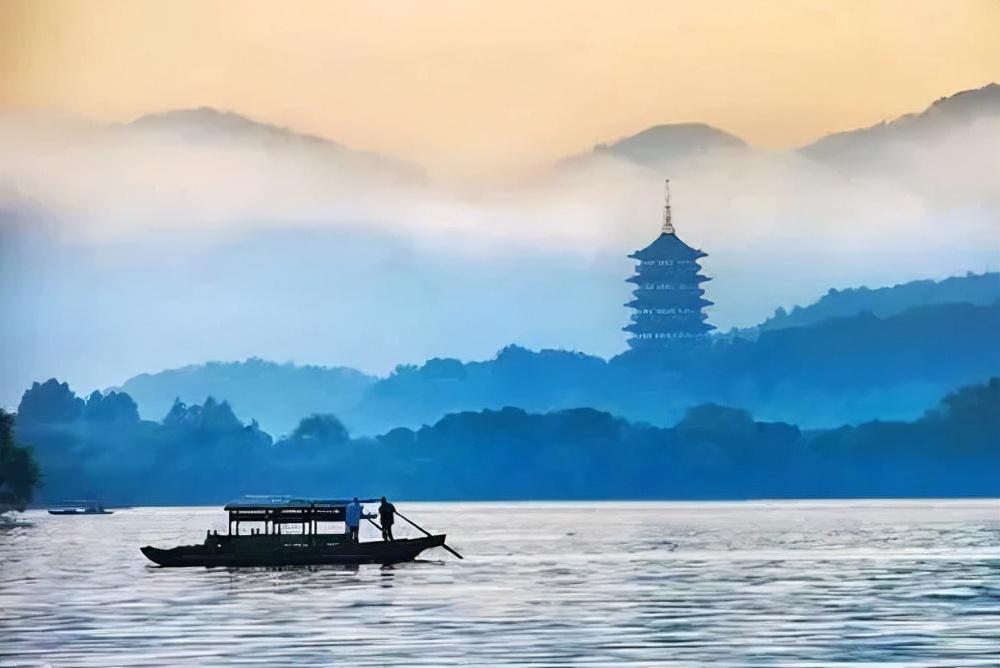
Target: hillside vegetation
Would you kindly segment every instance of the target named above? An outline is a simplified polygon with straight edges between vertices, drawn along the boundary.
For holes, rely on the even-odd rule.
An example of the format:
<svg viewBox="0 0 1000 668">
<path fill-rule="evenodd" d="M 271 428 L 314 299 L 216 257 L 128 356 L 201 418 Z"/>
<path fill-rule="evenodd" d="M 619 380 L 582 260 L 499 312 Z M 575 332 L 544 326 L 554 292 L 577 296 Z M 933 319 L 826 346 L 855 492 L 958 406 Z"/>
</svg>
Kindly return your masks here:
<svg viewBox="0 0 1000 668">
<path fill-rule="evenodd" d="M 559 350 L 531 351 L 515 345 L 502 349 L 493 359 L 469 362 L 439 357 L 418 365 L 402 365 L 381 380 L 351 369 L 278 364 L 257 359 L 228 363 L 216 362 L 132 377 L 120 387 L 136 401 L 143 419 L 161 419 L 177 397 L 190 405 L 211 396 L 226 399 L 238 415 L 257 419 L 265 430 L 278 436 L 290 433 L 304 413 L 334 413 L 356 433 L 372 435 L 398 426 L 420 427 L 452 412 L 509 406 L 543 412 L 588 405 L 629 419 L 671 425 L 695 404 L 708 402 L 741 405 L 764 419 L 789 421 L 811 429 L 876 419 L 915 419 L 950 389 L 1000 374 L 1000 349 L 995 336 L 1000 310 L 1000 274 L 993 273 L 930 281 L 916 281 L 886 288 L 831 291 L 814 304 L 776 315 L 752 331 L 717 337 L 711 346 L 672 355 L 644 355 L 630 352 L 608 360 L 578 352 Z"/>
<path fill-rule="evenodd" d="M 875 419 L 914 419 L 951 389 L 1000 374 L 1000 349 L 995 332 L 1000 325 L 1000 302 L 987 306 L 945 304 L 922 307 L 884 318 L 867 313 L 824 321 L 814 325 L 763 332 L 756 340 L 728 339 L 701 348 L 665 353 L 632 351 L 607 361 L 580 353 L 552 350 L 535 352 L 510 345 L 490 361 L 465 363 L 452 359 L 434 359 L 419 367 L 402 367 L 367 390 L 357 408 L 342 415 L 349 426 L 362 433 L 376 433 L 395 426 L 419 427 L 452 412 L 515 406 L 531 411 L 549 411 L 582 406 L 605 410 L 628 419 L 663 425 L 678 421 L 689 407 L 705 402 L 744 406 L 764 419 L 794 422 L 810 429 Z"/>
<path fill-rule="evenodd" d="M 257 417 L 273 434 L 289 434 L 303 414 L 318 412 L 349 413 L 376 379 L 353 369 L 342 367 L 299 366 L 291 364 L 280 364 L 252 358 L 242 362 L 213 362 L 136 376 L 126 381 L 120 389 L 129 394 L 138 404 L 142 418 L 159 419 L 168 412 L 176 399 L 189 403 L 203 402 L 209 396 L 226 398 L 240 414 Z"/>
<path fill-rule="evenodd" d="M 832 289 L 816 302 L 806 306 L 797 306 L 788 312 L 779 308 L 773 315 L 753 330 L 764 331 L 815 324 L 827 319 L 844 317 L 866 312 L 882 317 L 898 314 L 908 309 L 935 304 L 950 303 L 967 303 L 979 305 L 988 305 L 1000 300 L 1000 273 L 993 272 L 981 274 L 970 273 L 965 276 L 948 278 L 940 281 L 920 280 L 892 286 L 873 289 L 864 287 L 841 290 Z"/>
<path fill-rule="evenodd" d="M 139 421 L 123 399 L 113 400 L 122 410 L 98 414 L 81 410 L 71 415 L 66 408 L 80 403 L 65 385 L 53 380 L 29 389 L 22 404 L 36 406 L 31 418 L 18 421 L 18 436 L 35 445 L 45 478 L 44 497 L 99 496 L 111 503 L 146 504 L 218 503 L 247 493 L 287 493 L 322 496 L 383 494 L 408 499 L 720 499 L 792 497 L 993 496 L 1000 494 L 1000 378 L 947 395 L 935 410 L 912 422 L 875 422 L 819 433 L 805 433 L 792 424 L 755 421 L 745 410 L 712 404 L 693 407 L 675 426 L 667 428 L 634 423 L 595 409 L 570 409 L 541 414 L 510 408 L 452 414 L 417 430 L 397 428 L 373 438 L 353 438 L 334 415 L 306 416 L 289 437 L 274 441 L 255 424 L 240 422 L 226 403 L 209 399 L 199 406 L 177 402 L 161 422 Z"/>
</svg>

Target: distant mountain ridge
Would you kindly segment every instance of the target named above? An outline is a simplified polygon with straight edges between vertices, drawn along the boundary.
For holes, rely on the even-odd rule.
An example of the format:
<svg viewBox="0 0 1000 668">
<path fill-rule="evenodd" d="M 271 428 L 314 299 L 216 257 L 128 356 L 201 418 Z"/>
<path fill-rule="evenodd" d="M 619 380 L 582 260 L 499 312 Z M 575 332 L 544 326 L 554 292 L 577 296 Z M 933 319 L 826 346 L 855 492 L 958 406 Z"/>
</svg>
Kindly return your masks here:
<svg viewBox="0 0 1000 668">
<path fill-rule="evenodd" d="M 406 367 L 373 385 L 345 421 L 356 431 L 376 434 L 395 425 L 416 428 L 449 413 L 514 406 L 531 411 L 551 411 L 584 406 L 610 412 L 632 421 L 663 425 L 673 423 L 689 407 L 703 402 L 742 406 L 770 420 L 792 421 L 810 429 L 874 419 L 911 419 L 921 414 L 944 392 L 1000 373 L 1000 350 L 995 333 L 1000 326 L 1000 302 L 985 306 L 960 303 L 923 305 L 883 318 L 866 313 L 765 332 L 757 340 L 727 339 L 695 352 L 683 349 L 661 353 L 631 350 L 609 360 L 572 351 L 556 350 L 531 351 L 517 346 L 506 347 L 492 360 L 463 363 L 455 359 L 434 359 L 419 367 Z"/>
<path fill-rule="evenodd" d="M 863 286 L 841 290 L 831 289 L 815 303 L 805 306 L 796 306 L 790 311 L 778 308 L 774 315 L 755 327 L 742 330 L 743 334 L 816 324 L 830 318 L 847 317 L 866 312 L 882 317 L 894 315 L 915 307 L 947 303 L 966 303 L 978 305 L 988 305 L 1000 300 L 1000 273 L 994 272 L 975 274 L 970 272 L 964 276 L 947 278 L 939 281 L 926 279 L 872 289 Z"/>
<path fill-rule="evenodd" d="M 234 112 L 207 107 L 173 110 L 145 115 L 119 127 L 127 131 L 136 131 L 164 135 L 195 143 L 250 143 L 269 150 L 293 149 L 304 150 L 339 159 L 348 159 L 357 167 L 374 170 L 380 170 L 400 178 L 411 180 L 422 180 L 425 172 L 418 165 L 372 151 L 356 150 L 335 141 L 283 127 L 255 120 Z"/>
<path fill-rule="evenodd" d="M 991 83 L 981 88 L 963 91 L 938 99 L 922 112 L 907 114 L 890 121 L 886 121 L 864 128 L 830 134 L 798 150 L 810 158 L 828 162 L 862 161 L 887 143 L 921 141 L 937 138 L 947 132 L 970 124 L 978 119 L 994 117 L 1000 118 L 1000 84 Z"/>
<path fill-rule="evenodd" d="M 377 152 L 350 148 L 336 141 L 253 119 L 237 112 L 204 107 L 169 110 L 144 115 L 128 123 L 106 126 L 106 130 L 159 134 L 192 143 L 249 143 L 271 150 L 294 148 L 344 160 L 359 168 L 385 172 L 401 179 L 419 181 L 426 179 L 426 171 L 417 164 Z M 1000 118 L 1000 83 L 990 83 L 983 86 L 939 98 L 922 111 L 910 113 L 868 127 L 832 133 L 794 151 L 811 159 L 828 163 L 857 163 L 886 145 L 896 142 L 919 142 L 935 138 L 950 130 L 966 126 L 981 118 Z M 658 124 L 614 140 L 598 143 L 588 152 L 569 156 L 557 161 L 556 167 L 579 167 L 596 158 L 609 157 L 647 168 L 664 168 L 676 161 L 718 151 L 736 153 L 756 151 L 744 139 L 702 121 Z M 91 130 L 99 126 L 83 124 Z"/>
<path fill-rule="evenodd" d="M 936 138 L 950 130 L 967 125 L 981 118 L 1000 117 L 1000 84 L 990 83 L 980 88 L 963 91 L 938 99 L 923 111 L 911 113 L 864 128 L 832 133 L 795 150 L 808 158 L 823 162 L 840 162 L 861 160 L 887 143 L 906 141 L 916 142 Z M 671 162 L 714 151 L 751 151 L 756 150 L 741 138 L 705 123 L 674 123 L 657 125 L 610 142 L 597 144 L 591 152 L 569 157 L 558 163 L 565 166 L 582 165 L 590 158 L 608 156 L 649 168 L 662 168 Z"/>
<path fill-rule="evenodd" d="M 408 179 L 424 179 L 425 173 L 421 166 L 375 152 L 351 149 L 335 141 L 252 119 L 235 112 L 206 107 L 150 113 L 120 127 L 139 131 L 171 134 L 185 140 L 198 142 L 251 141 L 266 147 L 294 146 L 350 157 L 361 165 L 386 170 Z M 889 142 L 928 140 L 981 118 L 1000 117 L 1000 84 L 990 83 L 980 88 L 963 91 L 939 98 L 922 111 L 910 113 L 864 128 L 832 133 L 795 150 L 808 158 L 824 162 L 857 162 Z M 597 143 L 590 152 L 567 157 L 559 161 L 560 166 L 584 165 L 589 158 L 608 156 L 648 168 L 663 168 L 673 162 L 716 151 L 754 151 L 753 147 L 740 137 L 705 123 L 683 122 L 656 125 L 612 141 Z"/>
<path fill-rule="evenodd" d="M 312 413 L 337 415 L 354 434 L 371 434 L 401 426 L 415 428 L 453 412 L 515 406 L 526 410 L 547 411 L 586 406 L 615 413 L 631 420 L 667 425 L 696 403 L 717 402 L 741 405 L 771 419 L 791 420 L 809 428 L 878 418 L 910 419 L 921 414 L 937 396 L 963 384 L 1000 374 L 1000 348 L 995 341 L 995 329 L 1000 327 L 1000 274 L 993 273 L 930 281 L 916 281 L 886 288 L 832 291 L 814 304 L 767 320 L 751 335 L 721 337 L 705 354 L 664 362 L 625 354 L 610 360 L 566 350 L 533 351 L 510 345 L 491 360 L 465 362 L 455 359 L 432 359 L 420 366 L 402 366 L 386 378 L 376 378 L 348 368 L 302 367 L 254 359 L 227 363 L 214 362 L 134 377 L 120 387 L 134 398 L 144 419 L 161 419 L 177 398 L 190 404 L 210 396 L 227 400 L 241 419 L 258 418 L 263 429 L 277 436 L 290 433 L 301 417 Z"/>
<path fill-rule="evenodd" d="M 255 358 L 239 362 L 210 362 L 131 377 L 117 389 L 126 392 L 135 400 L 144 419 L 159 420 L 168 413 L 177 398 L 188 404 L 200 403 L 210 396 L 228 400 L 236 414 L 243 420 L 259 419 L 269 432 L 277 436 L 289 433 L 303 416 L 312 413 L 349 414 L 364 393 L 378 379 L 351 368 L 342 367 L 299 366 L 292 364 L 280 364 Z"/>
<path fill-rule="evenodd" d="M 196 108 L 172 110 L 144 115 L 123 126 L 128 128 L 185 133 L 192 139 L 214 138 L 227 136 L 237 138 L 249 137 L 268 138 L 277 141 L 294 141 L 322 145 L 341 150 L 349 150 L 343 144 L 313 135 L 303 133 L 287 128 L 257 121 L 237 113 L 205 106 Z"/>
<path fill-rule="evenodd" d="M 725 149 L 737 150 L 747 148 L 746 141 L 724 131 L 703 123 L 679 123 L 658 125 L 610 143 L 597 145 L 594 149 L 594 154 L 608 154 L 623 158 L 645 166 L 654 167 L 662 163 L 663 159 L 678 159 L 714 150 Z"/>
<path fill-rule="evenodd" d="M 950 129 L 987 117 L 1000 117 L 1000 83 L 990 83 L 979 88 L 962 91 L 939 98 L 922 111 L 910 113 L 868 127 L 832 133 L 797 149 L 803 155 L 823 162 L 859 157 L 888 141 L 917 141 L 934 137 Z M 378 153 L 351 149 L 335 141 L 252 119 L 238 113 L 207 107 L 200 107 L 147 114 L 121 127 L 145 131 L 167 132 L 196 141 L 251 140 L 268 145 L 292 144 L 317 148 L 351 155 L 394 170 L 411 177 L 422 177 L 424 172 L 419 166 Z M 648 167 L 658 167 L 667 162 L 717 150 L 752 150 L 752 146 L 739 137 L 701 121 L 659 124 L 609 142 L 597 143 L 591 152 L 565 158 L 560 164 L 574 164 L 591 156 L 607 155 Z"/>
</svg>

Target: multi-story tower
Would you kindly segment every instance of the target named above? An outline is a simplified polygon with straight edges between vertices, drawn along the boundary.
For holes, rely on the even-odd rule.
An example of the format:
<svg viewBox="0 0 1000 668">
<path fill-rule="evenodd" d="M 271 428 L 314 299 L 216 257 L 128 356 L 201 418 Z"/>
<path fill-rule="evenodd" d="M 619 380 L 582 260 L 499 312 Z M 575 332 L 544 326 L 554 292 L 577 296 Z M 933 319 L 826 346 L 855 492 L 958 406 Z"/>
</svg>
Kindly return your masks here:
<svg viewBox="0 0 1000 668">
<path fill-rule="evenodd" d="M 647 348 L 672 346 L 680 343 L 701 341 L 714 327 L 706 322 L 707 316 L 702 310 L 713 303 L 705 299 L 700 284 L 710 279 L 700 273 L 699 259 L 708 256 L 704 252 L 692 248 L 679 239 L 672 224 L 669 185 L 667 179 L 662 231 L 658 238 L 645 248 L 628 256 L 638 261 L 636 274 L 626 280 L 635 284 L 634 299 L 624 305 L 634 310 L 630 324 L 622 328 L 632 334 L 628 341 L 631 348 Z"/>
</svg>

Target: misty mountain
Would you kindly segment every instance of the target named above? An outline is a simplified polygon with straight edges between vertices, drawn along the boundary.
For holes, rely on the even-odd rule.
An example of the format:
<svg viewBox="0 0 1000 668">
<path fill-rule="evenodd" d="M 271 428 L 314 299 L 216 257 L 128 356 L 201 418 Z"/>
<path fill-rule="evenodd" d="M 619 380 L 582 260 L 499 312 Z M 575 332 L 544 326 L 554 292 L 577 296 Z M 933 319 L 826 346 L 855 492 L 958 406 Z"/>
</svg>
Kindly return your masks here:
<svg viewBox="0 0 1000 668">
<path fill-rule="evenodd" d="M 234 112 L 202 107 L 194 109 L 172 110 L 143 116 L 130 123 L 113 127 L 132 133 L 152 134 L 167 140 L 185 143 L 253 146 L 273 153 L 290 152 L 312 155 L 313 159 L 344 161 L 353 168 L 375 173 L 379 172 L 406 181 L 419 181 L 425 174 L 418 165 L 374 152 L 354 150 L 334 141 L 251 119 Z M 1000 117 L 1000 84 L 992 83 L 981 88 L 964 91 L 938 99 L 922 112 L 909 114 L 865 128 L 830 134 L 798 150 L 811 159 L 838 165 L 862 165 L 888 146 L 909 143 L 919 144 L 944 138 L 950 133 L 966 129 L 979 119 Z M 753 150 L 743 139 L 704 123 L 692 122 L 657 125 L 610 142 L 597 144 L 592 152 L 564 159 L 563 165 L 586 164 L 588 157 L 609 156 L 649 168 L 660 169 L 707 154 L 718 152 L 734 155 Z"/>
<path fill-rule="evenodd" d="M 722 149 L 742 149 L 747 147 L 746 143 L 740 138 L 703 123 L 684 123 L 659 125 L 607 144 L 599 144 L 594 149 L 595 154 L 608 154 L 650 167 L 660 167 L 667 161 L 684 159 L 711 151 Z"/>
<path fill-rule="evenodd" d="M 937 100 L 922 112 L 909 114 L 865 128 L 828 135 L 799 150 L 812 159 L 845 166 L 860 166 L 877 157 L 881 151 L 899 144 L 921 144 L 943 139 L 951 133 L 964 131 L 977 121 L 984 119 L 1000 119 L 1000 84 L 990 83 L 984 87 L 960 92 Z"/>
<path fill-rule="evenodd" d="M 536 350 L 567 348 L 610 358 L 624 349 L 629 253 L 650 243 L 660 225 L 663 175 L 674 179 L 675 222 L 685 241 L 708 252 L 710 322 L 724 330 L 760 322 L 779 305 L 808 304 L 834 285 L 887 285 L 911 277 L 942 277 L 996 265 L 1000 121 L 982 117 L 944 142 L 886 164 L 873 162 L 867 176 L 849 176 L 796 152 L 754 151 L 698 126 L 640 135 L 639 146 L 679 146 L 669 169 L 648 168 L 624 156 L 650 157 L 625 140 L 587 156 L 594 169 L 513 185 L 493 182 L 468 189 L 434 180 L 410 188 L 385 171 L 354 167 L 361 158 L 340 146 L 212 110 L 160 114 L 125 125 L 73 124 L 57 126 L 35 117 L 33 131 L 0 116 L 0 305 L 7 317 L 0 344 L 17 353 L 0 357 L 0 403 L 11 406 L 33 380 L 60 375 L 82 391 L 108 386 L 137 373 L 206 360 L 295 359 L 374 369 L 434 358 L 486 359 L 511 342 Z M 675 130 L 700 142 L 667 141 Z"/>
<path fill-rule="evenodd" d="M 964 91 L 938 99 L 922 112 L 912 113 L 865 128 L 829 134 L 797 151 L 810 159 L 840 167 L 858 168 L 877 158 L 882 158 L 883 151 L 905 145 L 922 146 L 947 139 L 951 134 L 966 132 L 976 121 L 1000 118 L 1000 84 L 992 83 L 981 88 Z M 559 163 L 559 167 L 580 167 L 601 156 L 613 157 L 636 165 L 659 170 L 677 167 L 677 163 L 712 154 L 713 159 L 726 159 L 751 154 L 756 150 L 740 138 L 704 123 L 679 123 L 654 126 L 615 141 L 596 145 L 592 152 L 568 158 Z"/>
<path fill-rule="evenodd" d="M 259 122 L 233 112 L 206 107 L 174 110 L 144 115 L 123 126 L 128 129 L 170 133 L 190 141 L 254 140 L 269 144 L 293 143 L 322 146 L 333 151 L 349 151 L 342 144 L 316 136 L 300 133 L 290 129 Z"/>
<path fill-rule="evenodd" d="M 966 303 L 980 305 L 988 305 L 1000 300 L 1000 273 L 993 272 L 974 274 L 970 272 L 964 276 L 947 278 L 939 281 L 921 280 L 872 289 L 867 287 L 852 288 L 841 290 L 831 289 L 815 303 L 805 306 L 796 306 L 789 311 L 778 308 L 774 315 L 755 327 L 740 331 L 738 335 L 751 336 L 758 332 L 815 324 L 828 319 L 855 315 L 866 311 L 880 317 L 892 316 L 914 307 L 947 303 Z"/>
<path fill-rule="evenodd" d="M 119 389 L 129 395 L 138 403 L 141 416 L 149 420 L 160 420 L 171 408 L 177 398 L 188 404 L 202 403 L 207 397 L 218 397 L 227 401 L 235 413 L 245 419 L 258 419 L 268 432 L 277 435 L 289 434 L 303 416 L 312 413 L 350 414 L 364 393 L 377 379 L 352 369 L 341 367 L 298 366 L 290 363 L 282 364 L 252 358 L 241 362 L 212 362 L 136 376 L 127 380 Z"/>
<path fill-rule="evenodd" d="M 283 154 L 297 155 L 301 159 L 334 164 L 408 182 L 419 182 L 424 176 L 423 169 L 417 165 L 374 152 L 351 149 L 338 142 L 274 125 L 256 121 L 236 113 L 207 107 L 192 109 L 173 110 L 143 116 L 129 123 L 117 127 L 129 134 L 145 134 L 155 136 L 167 142 L 207 145 L 252 147 L 276 156 Z"/>
<path fill-rule="evenodd" d="M 585 168 L 605 157 L 615 158 L 648 168 L 661 170 L 704 155 L 718 152 L 737 154 L 751 150 L 745 141 L 724 131 L 703 123 L 678 123 L 658 125 L 608 143 L 602 143 L 595 146 L 591 152 L 569 157 L 559 162 L 556 168 Z"/>
</svg>

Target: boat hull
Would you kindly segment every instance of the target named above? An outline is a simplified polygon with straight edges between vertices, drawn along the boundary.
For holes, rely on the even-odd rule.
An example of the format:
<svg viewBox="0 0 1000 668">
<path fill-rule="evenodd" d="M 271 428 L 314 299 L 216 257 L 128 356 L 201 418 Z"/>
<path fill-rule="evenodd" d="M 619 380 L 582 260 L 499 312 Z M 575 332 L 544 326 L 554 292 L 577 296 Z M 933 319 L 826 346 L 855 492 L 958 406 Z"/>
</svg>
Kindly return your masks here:
<svg viewBox="0 0 1000 668">
<path fill-rule="evenodd" d="M 170 549 L 162 549 L 149 546 L 140 548 L 143 555 L 158 565 L 166 567 L 269 567 L 306 565 L 389 564 L 414 560 L 423 550 L 442 546 L 445 541 L 445 534 L 413 539 L 400 539 L 388 542 L 379 541 L 356 543 L 346 542 L 334 545 L 312 546 L 278 546 L 262 549 L 236 549 L 214 548 L 210 545 L 181 546 Z"/>
<path fill-rule="evenodd" d="M 96 511 L 98 510 L 91 511 L 72 509 L 49 509 L 48 513 L 52 515 L 94 515 L 113 514 L 113 511 L 106 510 Z"/>
</svg>

